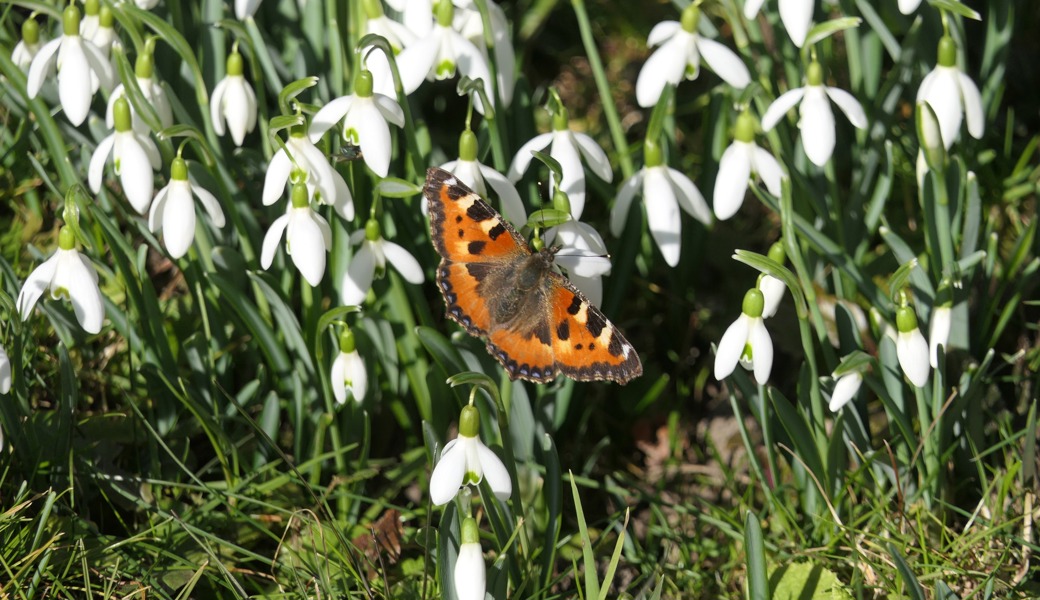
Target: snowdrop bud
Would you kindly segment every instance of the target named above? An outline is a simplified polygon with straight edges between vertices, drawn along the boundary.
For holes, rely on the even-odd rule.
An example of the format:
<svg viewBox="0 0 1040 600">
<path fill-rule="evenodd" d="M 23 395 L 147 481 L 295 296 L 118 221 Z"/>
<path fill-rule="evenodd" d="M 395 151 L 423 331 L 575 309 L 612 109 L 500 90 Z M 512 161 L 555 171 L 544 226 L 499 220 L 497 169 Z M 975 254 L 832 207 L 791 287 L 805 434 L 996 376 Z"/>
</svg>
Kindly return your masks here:
<svg viewBox="0 0 1040 600">
<path fill-rule="evenodd" d="M 0 394 L 6 394 L 9 392 L 12 385 L 12 373 L 10 360 L 4 348 L 0 345 Z M 0 450 L 2 450 L 2 432 L 0 432 Z"/>
<path fill-rule="evenodd" d="M 762 315 L 764 319 L 775 315 L 786 288 L 785 284 L 779 279 L 768 274 L 764 274 L 759 278 L 758 287 L 764 298 L 764 307 Z M 782 240 L 774 243 L 771 247 L 768 253 L 769 258 L 782 265 L 786 258 L 784 247 Z"/>
<path fill-rule="evenodd" d="M 946 150 L 941 131 L 941 126 L 936 114 L 931 105 L 924 101 L 918 101 L 917 106 L 917 117 L 916 122 L 919 141 L 924 159 L 929 169 L 942 174 L 946 161 Z"/>
<path fill-rule="evenodd" d="M 479 532 L 476 522 L 472 517 L 467 517 L 462 521 L 459 552 L 456 562 L 454 572 L 454 582 L 457 596 L 459 600 L 483 600 L 486 592 L 486 568 L 480 543 Z"/>
<path fill-rule="evenodd" d="M 849 402 L 857 393 L 862 385 L 863 379 L 862 374 L 858 371 L 852 371 L 838 378 L 831 396 L 828 408 L 833 412 L 837 412 Z"/>
<path fill-rule="evenodd" d="M 466 129 L 460 134 L 459 145 L 459 161 L 475 161 L 477 157 L 479 147 L 477 137 L 470 129 Z"/>
<path fill-rule="evenodd" d="M 938 368 L 938 346 L 942 345 L 945 353 L 948 344 L 951 327 L 951 318 L 952 308 L 950 304 L 945 304 L 934 309 L 932 313 L 929 325 L 929 357 L 931 368 Z"/>
<path fill-rule="evenodd" d="M 896 342 L 897 350 L 897 357 L 902 370 L 911 383 L 917 387 L 923 387 L 927 384 L 930 368 L 928 353 L 928 345 L 919 329 L 916 314 L 910 306 L 902 306 L 897 310 L 896 319 L 898 333 Z"/>
<path fill-rule="evenodd" d="M 27 45 L 34 45 L 38 43 L 40 38 L 38 22 L 33 18 L 29 18 L 22 24 L 21 33 L 23 42 Z"/>
</svg>

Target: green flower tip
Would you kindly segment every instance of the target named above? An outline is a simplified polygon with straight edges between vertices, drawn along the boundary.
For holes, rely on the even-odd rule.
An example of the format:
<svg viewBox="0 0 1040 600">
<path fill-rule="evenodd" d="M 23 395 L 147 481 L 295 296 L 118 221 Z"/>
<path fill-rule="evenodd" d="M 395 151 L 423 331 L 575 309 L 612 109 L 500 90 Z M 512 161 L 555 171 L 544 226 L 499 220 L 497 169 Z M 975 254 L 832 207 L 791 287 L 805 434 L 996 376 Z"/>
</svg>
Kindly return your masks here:
<svg viewBox="0 0 1040 600">
<path fill-rule="evenodd" d="M 86 0 L 84 3 L 84 11 L 87 16 L 98 16 L 100 9 L 100 0 Z"/>
<path fill-rule="evenodd" d="M 466 437 L 473 438 L 479 436 L 480 422 L 479 411 L 475 406 L 469 405 L 465 405 L 461 411 L 459 421 L 459 435 Z"/>
<path fill-rule="evenodd" d="M 463 521 L 461 528 L 461 544 L 479 544 L 479 529 L 474 518 L 470 517 L 466 517 Z"/>
<path fill-rule="evenodd" d="M 182 181 L 186 181 L 188 178 L 188 171 L 186 162 L 179 155 L 171 162 L 171 180 Z"/>
<path fill-rule="evenodd" d="M 560 189 L 555 189 L 553 197 L 553 208 L 560 211 L 570 214 L 571 212 L 570 204 L 568 195 Z"/>
<path fill-rule="evenodd" d="M 63 34 L 66 36 L 79 36 L 79 31 L 81 15 L 79 9 L 73 4 L 71 4 L 63 10 Z"/>
<path fill-rule="evenodd" d="M 28 45 L 36 45 L 39 41 L 39 26 L 37 20 L 30 18 L 22 23 L 21 32 L 23 41 Z"/>
<path fill-rule="evenodd" d="M 939 66 L 948 67 L 952 67 L 956 65 L 957 46 L 954 40 L 949 35 L 945 35 L 940 38 L 938 46 L 938 62 Z"/>
<path fill-rule="evenodd" d="M 357 97 L 371 97 L 373 94 L 373 89 L 374 85 L 373 81 L 373 77 L 370 71 L 362 68 L 357 74 L 354 85 L 354 92 Z"/>
<path fill-rule="evenodd" d="M 151 54 L 146 52 L 139 55 L 135 62 L 135 76 L 139 79 L 148 79 L 152 78 L 154 69 L 154 60 Z"/>
<path fill-rule="evenodd" d="M 293 208 L 304 208 L 309 206 L 309 194 L 305 183 L 301 181 L 294 183 L 291 192 L 291 200 Z"/>
<path fill-rule="evenodd" d="M 100 27 L 112 29 L 114 24 L 114 14 L 110 7 L 104 4 L 101 8 L 99 19 Z"/>
<path fill-rule="evenodd" d="M 786 251 L 782 239 L 773 243 L 768 252 L 768 257 L 779 264 L 783 265 L 786 259 Z"/>
<path fill-rule="evenodd" d="M 371 20 L 380 18 L 384 16 L 384 13 L 381 4 L 379 0 L 364 0 L 363 6 L 367 19 Z"/>
<path fill-rule="evenodd" d="M 437 4 L 435 10 L 435 14 L 438 25 L 445 27 L 451 27 L 453 22 L 454 14 L 454 8 L 452 0 L 440 0 Z"/>
<path fill-rule="evenodd" d="M 809 65 L 806 72 L 806 78 L 808 86 L 819 86 L 823 84 L 823 69 L 819 62 L 814 60 Z"/>
<path fill-rule="evenodd" d="M 916 315 L 913 309 L 908 306 L 902 306 L 897 309 L 896 318 L 897 330 L 901 333 L 908 333 L 918 329 L 918 323 Z"/>
<path fill-rule="evenodd" d="M 382 238 L 381 233 L 381 228 L 379 222 L 373 218 L 369 218 L 365 226 L 365 239 L 374 242 L 379 240 Z"/>
<path fill-rule="evenodd" d="M 341 352 L 349 353 L 354 351 L 356 349 L 354 334 L 348 327 L 339 335 L 339 347 Z"/>
<path fill-rule="evenodd" d="M 453 77 L 455 72 L 456 66 L 453 61 L 446 59 L 437 64 L 435 71 L 438 78 L 445 79 Z"/>
<path fill-rule="evenodd" d="M 233 51 L 228 57 L 226 63 L 227 76 L 242 76 L 244 72 L 244 63 L 242 55 L 238 51 Z"/>
<path fill-rule="evenodd" d="M 749 317 L 758 318 L 762 315 L 764 308 L 764 297 L 761 291 L 756 288 L 751 288 L 746 292 L 742 305 L 742 312 Z"/>
<path fill-rule="evenodd" d="M 59 237 L 58 244 L 60 249 L 65 250 L 73 250 L 75 247 L 75 236 L 72 230 L 67 226 L 62 226 L 59 232 Z"/>
<path fill-rule="evenodd" d="M 699 8 L 695 3 L 691 3 L 683 11 L 680 22 L 683 30 L 691 34 L 696 33 L 699 20 L 701 14 Z"/>
<path fill-rule="evenodd" d="M 748 143 L 754 141 L 755 127 L 755 120 L 748 110 L 744 110 L 737 118 L 734 129 L 734 137 L 736 141 Z"/>
<path fill-rule="evenodd" d="M 660 166 L 664 163 L 662 150 L 660 144 L 650 138 L 644 139 L 644 163 L 647 168 Z"/>
<path fill-rule="evenodd" d="M 466 129 L 460 134 L 459 143 L 459 160 L 471 162 L 476 160 L 479 146 L 477 138 L 473 131 Z"/>
<path fill-rule="evenodd" d="M 116 132 L 126 132 L 131 130 L 132 126 L 132 120 L 129 102 L 125 95 L 121 95 L 114 101 L 113 110 L 114 126 Z"/>
<path fill-rule="evenodd" d="M 567 109 L 561 105 L 553 115 L 552 120 L 552 126 L 554 131 L 566 131 L 569 127 L 569 117 Z"/>
</svg>

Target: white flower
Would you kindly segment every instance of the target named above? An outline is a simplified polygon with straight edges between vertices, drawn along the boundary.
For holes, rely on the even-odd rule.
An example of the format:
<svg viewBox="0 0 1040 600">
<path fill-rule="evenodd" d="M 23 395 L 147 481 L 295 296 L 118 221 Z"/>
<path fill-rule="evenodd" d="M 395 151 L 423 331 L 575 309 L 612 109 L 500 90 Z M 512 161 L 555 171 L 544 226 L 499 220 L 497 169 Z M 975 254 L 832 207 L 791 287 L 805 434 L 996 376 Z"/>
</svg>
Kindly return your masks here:
<svg viewBox="0 0 1040 600">
<path fill-rule="evenodd" d="M 610 226 L 613 235 L 618 238 L 623 230 L 632 201 L 637 192 L 641 192 L 647 217 L 648 227 L 667 264 L 673 267 L 678 264 L 681 247 L 681 224 L 680 207 L 696 219 L 707 225 L 711 223 L 711 211 L 698 189 L 686 175 L 665 165 L 659 145 L 648 140 L 644 145 L 645 166 L 621 185 L 615 204 L 611 211 Z"/>
<path fill-rule="evenodd" d="M 942 345 L 945 353 L 949 339 L 951 327 L 952 309 L 951 305 L 944 305 L 938 307 L 933 310 L 929 326 L 929 339 L 928 337 L 930 364 L 932 368 L 938 368 L 938 346 Z"/>
<path fill-rule="evenodd" d="M 553 117 L 553 131 L 538 135 L 521 146 L 514 159 L 506 176 L 513 182 L 518 181 L 529 166 L 533 157 L 532 151 L 540 151 L 549 146 L 549 155 L 559 163 L 562 171 L 562 181 L 556 183 L 554 174 L 550 173 L 550 189 L 559 189 L 566 193 L 570 202 L 572 216 L 576 219 L 580 219 L 585 203 L 585 175 L 581 159 L 583 155 L 591 171 L 608 183 L 612 180 L 613 174 L 609 161 L 605 153 L 591 137 L 583 133 L 570 130 L 566 110 L 560 109 Z"/>
<path fill-rule="evenodd" d="M 713 197 L 713 205 L 715 216 L 720 220 L 729 219 L 738 211 L 744 200 L 749 182 L 753 175 L 759 175 L 771 195 L 779 197 L 781 193 L 781 180 L 783 173 L 781 166 L 771 154 L 754 143 L 754 119 L 746 110 L 740 114 L 735 125 L 734 141 L 724 152 L 720 161 Z"/>
<path fill-rule="evenodd" d="M 980 92 L 974 82 L 956 66 L 956 44 L 950 36 L 944 36 L 940 39 L 938 51 L 938 65 L 922 80 L 917 96 L 917 102 L 927 102 L 933 110 L 939 122 L 944 148 L 949 149 L 958 136 L 962 119 L 966 120 L 969 135 L 980 140 L 984 132 L 984 114 Z"/>
<path fill-rule="evenodd" d="M 248 18 L 252 18 L 256 12 L 262 0 L 234 0 L 236 19 L 244 21 Z"/>
<path fill-rule="evenodd" d="M 467 129 L 460 136 L 458 160 L 442 164 L 441 168 L 451 172 L 463 183 L 483 198 L 488 198 L 488 185 L 493 190 L 501 202 L 502 212 L 508 220 L 520 227 L 526 223 L 527 215 L 519 194 L 515 187 L 504 175 L 476 160 L 478 152 L 477 139 L 471 130 Z M 424 211 L 426 206 L 424 201 L 423 205 Z"/>
<path fill-rule="evenodd" d="M 866 116 L 859 102 L 849 93 L 840 89 L 822 85 L 822 67 L 814 60 L 807 69 L 807 86 L 785 92 L 771 104 L 762 118 L 762 128 L 766 131 L 770 131 L 790 109 L 799 104 L 800 118 L 798 124 L 801 134 L 802 145 L 809 160 L 818 166 L 824 166 L 831 157 L 835 144 L 835 123 L 828 99 L 835 102 L 856 128 L 865 128 L 867 124 Z"/>
<path fill-rule="evenodd" d="M 12 384 L 12 372 L 11 363 L 8 355 L 2 345 L 0 345 L 0 394 L 6 394 L 10 391 Z M 2 449 L 2 441 L 0 441 L 0 449 Z"/>
<path fill-rule="evenodd" d="M 347 391 L 349 390 L 352 398 L 358 403 L 362 402 L 367 390 L 367 374 L 364 362 L 354 346 L 353 334 L 348 329 L 340 338 L 340 353 L 334 361 L 331 370 L 331 384 L 335 398 L 341 405 L 347 401 Z"/>
<path fill-rule="evenodd" d="M 404 113 L 394 98 L 372 92 L 372 73 L 363 69 L 356 78 L 354 94 L 337 98 L 329 102 L 314 115 L 309 131 L 310 142 L 317 142 L 325 132 L 338 122 L 342 121 L 342 136 L 345 141 L 361 147 L 364 162 L 380 177 L 387 177 L 392 149 L 389 122 L 400 127 L 404 126 Z"/>
<path fill-rule="evenodd" d="M 902 306 L 897 311 L 897 326 L 896 345 L 898 362 L 906 377 L 918 388 L 924 387 L 927 383 L 930 372 L 928 344 L 921 333 L 917 325 L 917 319 L 913 309 L 907 306 Z"/>
<path fill-rule="evenodd" d="M 764 301 L 761 292 L 757 289 L 750 289 L 743 300 L 742 314 L 728 328 L 718 344 L 714 366 L 714 375 L 719 381 L 729 376 L 739 362 L 744 368 L 753 370 L 756 381 L 761 385 L 766 385 L 771 369 L 773 358 L 773 348 L 771 339 L 765 327 L 762 315 Z"/>
<path fill-rule="evenodd" d="M 512 486 L 509 474 L 501 460 L 479 439 L 479 413 L 475 407 L 467 405 L 461 411 L 458 437 L 445 445 L 438 462 L 431 475 L 430 484 L 430 495 L 434 505 L 443 505 L 454 498 L 461 486 L 469 484 L 478 484 L 485 476 L 495 496 L 505 501 L 512 493 Z"/>
<path fill-rule="evenodd" d="M 378 222 L 370 218 L 364 229 L 353 232 L 350 237 L 351 244 L 361 243 L 361 247 L 355 253 L 343 278 L 341 292 L 343 305 L 360 305 L 364 300 L 377 273 L 382 278 L 388 260 L 408 283 L 419 284 L 425 280 L 421 266 L 403 247 L 382 238 Z"/>
<path fill-rule="evenodd" d="M 66 227 L 62 227 L 59 236 L 59 247 L 50 258 L 38 266 L 27 278 L 19 293 L 16 304 L 23 321 L 27 320 L 32 313 L 33 308 L 45 290 L 49 290 L 53 299 L 66 298 L 70 301 L 78 321 L 85 331 L 92 334 L 100 332 L 104 315 L 104 308 L 96 271 L 90 261 L 76 250 L 74 234 Z"/>
<path fill-rule="evenodd" d="M 148 210 L 154 191 L 154 179 L 152 171 L 161 168 L 161 158 L 157 148 L 150 138 L 134 131 L 131 125 L 132 119 L 127 98 L 121 97 L 116 100 L 114 108 L 114 119 L 115 131 L 100 142 L 96 148 L 89 163 L 88 180 L 91 190 L 96 194 L 101 190 L 104 165 L 111 154 L 115 174 L 119 176 L 123 190 L 128 200 L 138 213 L 143 214 Z"/>
<path fill-rule="evenodd" d="M 701 37 L 697 32 L 697 24 L 701 15 L 696 3 L 691 3 L 682 13 L 681 22 L 665 21 L 657 24 L 650 32 L 647 42 L 649 47 L 660 46 L 645 63 L 639 73 L 636 84 L 637 103 L 642 107 L 652 107 L 657 103 L 666 84 L 677 85 L 684 77 L 690 81 L 699 75 L 700 63 L 702 55 L 706 64 L 727 83 L 735 88 L 743 89 L 751 82 L 750 73 L 739 57 L 725 46 L 717 42 Z"/>
<path fill-rule="evenodd" d="M 91 83 L 92 73 L 106 89 L 111 88 L 113 75 L 111 67 L 106 58 L 94 43 L 79 36 L 80 12 L 74 4 L 70 4 L 63 12 L 63 35 L 45 44 L 33 59 L 28 73 L 26 87 L 29 98 L 36 98 L 46 77 L 56 68 L 60 103 L 71 123 L 78 126 L 86 119 L 96 87 Z"/>
<path fill-rule="evenodd" d="M 433 26 L 433 0 L 386 0 L 389 6 L 402 15 L 402 21 L 415 37 L 419 38 L 428 35 Z"/>
<path fill-rule="evenodd" d="M 149 228 L 154 232 L 163 231 L 164 244 L 172 258 L 179 259 L 185 254 L 193 241 L 195 233 L 196 215 L 192 195 L 196 196 L 202 204 L 214 226 L 221 228 L 225 223 L 225 218 L 219 203 L 213 195 L 202 187 L 189 183 L 187 165 L 183 159 L 178 157 L 173 160 L 171 167 L 171 177 L 169 183 L 158 192 L 149 212 Z"/>
<path fill-rule="evenodd" d="M 572 218 L 561 224 L 550 228 L 544 234 L 546 245 L 558 245 L 562 254 L 556 254 L 555 263 L 567 271 L 568 278 L 595 306 L 602 303 L 602 277 L 610 272 L 611 265 L 605 244 L 597 231 L 592 226 Z"/>
<path fill-rule="evenodd" d="M 270 267 L 284 230 L 286 242 L 286 252 L 291 256 L 293 263 L 311 286 L 319 285 L 324 275 L 326 260 L 326 254 L 331 246 L 332 238 L 331 228 L 322 216 L 310 208 L 307 186 L 301 182 L 293 185 L 291 204 L 286 213 L 275 220 L 271 225 L 263 240 L 261 256 L 261 265 L 265 270 Z"/>
<path fill-rule="evenodd" d="M 363 7 L 366 14 L 366 33 L 382 36 L 390 43 L 392 50 L 396 54 L 409 45 L 416 39 L 416 35 L 406 26 L 385 16 L 380 0 L 363 0 Z M 432 12 L 426 20 L 427 24 L 432 22 Z"/>
<path fill-rule="evenodd" d="M 795 45 L 800 48 L 803 46 L 812 21 L 815 0 L 779 0 L 778 4 L 781 21 Z M 755 18 L 765 0 L 748 0 L 744 6 L 744 15 L 749 20 Z"/>
<path fill-rule="evenodd" d="M 455 594 L 458 600 L 484 600 L 486 589 L 486 567 L 480 542 L 478 529 L 475 520 L 471 517 L 465 517 L 461 527 L 460 544 L 453 574 L 454 578 Z"/>
<path fill-rule="evenodd" d="M 516 77 L 515 54 L 510 35 L 510 27 L 500 6 L 492 0 L 485 0 L 489 16 L 494 55 L 499 96 L 504 106 L 508 107 L 512 99 Z M 459 7 L 452 26 L 469 40 L 482 52 L 486 61 L 490 62 L 484 41 L 485 37 L 483 21 L 478 8 L 472 0 L 456 0 L 455 4 Z"/>
<path fill-rule="evenodd" d="M 837 412 L 855 397 L 861 386 L 863 381 L 862 374 L 858 371 L 851 371 L 837 378 L 837 379 L 828 407 L 833 412 Z"/>
<path fill-rule="evenodd" d="M 920 4 L 922 0 L 898 0 L 898 7 L 901 13 L 905 15 L 908 15 L 916 11 Z"/>
<path fill-rule="evenodd" d="M 211 120 L 216 134 L 223 137 L 225 130 L 225 120 L 236 146 L 241 147 L 246 134 L 255 128 L 257 120 L 257 101 L 253 89 L 243 76 L 244 68 L 242 56 L 235 50 L 228 56 L 225 76 L 214 89 L 210 101 Z"/>
<path fill-rule="evenodd" d="M 45 37 L 41 36 L 38 23 L 35 19 L 29 18 L 24 21 L 21 28 L 22 38 L 16 45 L 13 50 L 11 56 L 11 60 L 16 66 L 24 71 L 29 68 L 33 59 L 46 43 Z"/>
<path fill-rule="evenodd" d="M 492 86 L 489 68 L 483 54 L 475 45 L 453 29 L 454 7 L 450 1 L 438 2 L 437 21 L 428 34 L 420 37 L 397 56 L 396 61 L 405 94 L 411 94 L 427 79 L 443 80 L 455 76 L 457 71 L 473 80 L 482 80 L 489 99 L 494 102 L 494 90 Z M 367 63 L 373 74 L 375 91 L 388 96 L 395 96 L 392 78 L 386 60 L 375 60 Z M 484 108 L 478 94 L 472 94 L 475 109 L 483 115 Z"/>
<path fill-rule="evenodd" d="M 162 130 L 173 125 L 173 117 L 172 110 L 165 92 L 159 83 L 153 76 L 153 60 L 150 54 L 145 53 L 138 56 L 135 66 L 135 76 L 143 96 L 154 109 Z M 125 95 L 125 89 L 123 84 L 119 84 L 110 96 L 106 112 L 106 125 L 111 128 L 114 124 L 114 106 L 117 99 Z M 149 132 L 149 125 L 140 117 L 131 103 L 129 107 L 132 114 L 132 120 L 135 131 L 145 137 Z"/>
<path fill-rule="evenodd" d="M 135 4 L 140 8 L 144 10 L 149 10 L 153 8 L 158 5 L 159 0 L 135 0 Z"/>
<path fill-rule="evenodd" d="M 309 194 L 323 204 L 332 205 L 339 215 L 349 221 L 354 219 L 354 208 L 351 193 L 342 176 L 331 166 L 322 152 L 304 135 L 303 131 L 294 127 L 291 132 L 284 148 L 280 149 L 272 158 L 265 177 L 262 199 L 264 205 L 271 205 L 282 196 L 285 187 L 296 167 L 304 174 Z"/>
<path fill-rule="evenodd" d="M 760 279 L 757 286 L 764 296 L 763 318 L 768 318 L 775 315 L 784 294 L 786 287 L 782 280 L 765 273 Z"/>
</svg>

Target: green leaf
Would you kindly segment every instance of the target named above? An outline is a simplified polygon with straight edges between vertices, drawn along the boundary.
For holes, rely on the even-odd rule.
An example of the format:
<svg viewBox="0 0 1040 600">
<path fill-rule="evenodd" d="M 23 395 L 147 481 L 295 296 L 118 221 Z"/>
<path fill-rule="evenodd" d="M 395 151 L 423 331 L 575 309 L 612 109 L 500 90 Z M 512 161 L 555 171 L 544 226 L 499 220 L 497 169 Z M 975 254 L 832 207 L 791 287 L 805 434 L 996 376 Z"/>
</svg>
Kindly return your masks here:
<svg viewBox="0 0 1040 600">
<path fill-rule="evenodd" d="M 298 95 L 311 87 L 317 85 L 319 78 L 315 76 L 309 76 L 294 81 L 286 85 L 278 94 L 278 104 L 284 114 L 293 112 L 289 102 Z"/>
<path fill-rule="evenodd" d="M 407 198 L 422 193 L 423 187 L 403 179 L 392 177 L 386 177 L 380 181 L 376 186 L 376 190 L 381 196 L 395 198 Z"/>
<path fill-rule="evenodd" d="M 537 210 L 529 215 L 528 220 L 525 227 L 533 230 L 538 229 L 546 229 L 557 226 L 571 220 L 571 216 L 567 212 L 551 208 Z"/>
<path fill-rule="evenodd" d="M 892 558 L 902 579 L 906 585 L 909 596 L 913 600 L 926 600 L 924 592 L 920 584 L 900 553 L 893 544 L 890 542 L 886 544 L 889 554 Z"/>
<path fill-rule="evenodd" d="M 795 300 L 796 310 L 799 318 L 806 318 L 808 311 L 805 296 L 796 276 L 787 268 L 766 256 L 746 250 L 738 249 L 733 256 L 735 260 L 742 262 L 762 272 L 781 280 L 790 291 Z"/>
<path fill-rule="evenodd" d="M 816 44 L 834 34 L 848 29 L 858 27 L 862 21 L 859 17 L 845 17 L 820 23 L 812 27 L 807 34 L 803 47 L 807 48 Z"/>
<path fill-rule="evenodd" d="M 858 371 L 861 372 L 874 362 L 874 358 L 870 355 L 860 350 L 855 350 L 844 357 L 834 371 L 832 375 L 836 378 L 849 373 Z"/>
<path fill-rule="evenodd" d="M 447 373 L 456 373 L 466 369 L 465 363 L 457 349 L 445 336 L 435 329 L 425 326 L 417 326 L 415 330 L 418 339 L 435 360 L 442 366 Z"/>
<path fill-rule="evenodd" d="M 973 20 L 981 21 L 981 15 L 977 12 L 962 3 L 955 0 L 929 0 L 930 4 L 934 7 L 938 9 L 954 13 Z"/>
<path fill-rule="evenodd" d="M 772 589 L 772 600 L 800 600 L 806 598 L 826 598 L 832 600 L 852 600 L 853 596 L 848 589 L 838 578 L 836 574 L 819 564 L 808 562 L 787 565 L 773 570 L 770 576 L 770 581 Z"/>
<path fill-rule="evenodd" d="M 749 510 L 745 516 L 744 527 L 744 538 L 747 569 L 747 599 L 752 600 L 766 600 L 770 599 L 768 578 L 767 576 L 765 550 L 761 527 L 758 519 L 754 512 Z"/>
<path fill-rule="evenodd" d="M 575 509 L 575 516 L 579 529 L 584 567 L 584 580 L 585 584 L 584 599 L 600 598 L 600 586 L 597 574 L 597 564 L 583 510 L 578 490 L 573 473 L 569 472 L 570 481 Z"/>
<path fill-rule="evenodd" d="M 531 154 L 538 160 L 545 164 L 552 172 L 557 182 L 562 181 L 562 167 L 558 161 L 548 154 L 540 151 L 531 151 Z"/>
</svg>

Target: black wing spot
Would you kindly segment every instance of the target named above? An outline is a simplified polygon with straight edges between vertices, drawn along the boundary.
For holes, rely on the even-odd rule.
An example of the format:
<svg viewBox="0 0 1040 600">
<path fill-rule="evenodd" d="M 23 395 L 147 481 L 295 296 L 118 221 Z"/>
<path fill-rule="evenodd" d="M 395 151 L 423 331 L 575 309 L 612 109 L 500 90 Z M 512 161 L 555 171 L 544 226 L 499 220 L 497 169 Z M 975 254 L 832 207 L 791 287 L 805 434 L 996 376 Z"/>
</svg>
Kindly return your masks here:
<svg viewBox="0 0 1040 600">
<path fill-rule="evenodd" d="M 478 222 L 490 219 L 495 218 L 496 214 L 492 208 L 483 202 L 475 202 L 467 209 L 466 213 L 470 218 Z"/>
<path fill-rule="evenodd" d="M 562 340 L 567 340 L 569 337 L 569 323 L 566 321 L 561 321 L 556 329 L 557 337 Z"/>
<path fill-rule="evenodd" d="M 606 318 L 597 310 L 589 310 L 587 314 L 588 316 L 586 326 L 593 338 L 598 338 L 601 332 L 606 326 Z"/>
<path fill-rule="evenodd" d="M 579 343 L 574 346 L 574 347 L 576 350 L 580 350 L 583 348 L 583 344 Z"/>
<path fill-rule="evenodd" d="M 595 350 L 595 345 L 594 343 L 590 343 L 588 346 L 588 350 L 591 351 Z"/>
<path fill-rule="evenodd" d="M 460 239 L 464 237 L 464 230 L 462 229 L 458 229 L 457 234 Z"/>
<path fill-rule="evenodd" d="M 498 237 L 506 232 L 506 229 L 502 223 L 498 223 L 488 231 L 488 235 L 492 241 L 496 240 Z"/>
<path fill-rule="evenodd" d="M 614 356 L 620 356 L 623 351 L 623 347 L 620 340 L 621 340 L 620 336 L 616 331 L 612 331 L 611 338 L 608 347 L 609 353 Z"/>
<path fill-rule="evenodd" d="M 492 269 L 488 265 L 481 263 L 467 263 L 466 267 L 468 274 L 478 281 L 478 283 L 483 281 Z"/>
<path fill-rule="evenodd" d="M 477 240 L 479 241 L 473 241 L 468 244 L 468 252 L 472 255 L 477 255 L 481 254 L 483 250 L 486 245 L 486 242 Z"/>
<path fill-rule="evenodd" d="M 531 336 L 536 337 L 544 345 L 549 346 L 552 342 L 550 334 L 549 326 L 547 322 L 542 322 L 531 332 Z"/>
<path fill-rule="evenodd" d="M 456 201 L 461 197 L 467 195 L 468 191 L 463 188 L 459 186 L 449 185 L 447 188 L 447 195 L 451 200 Z"/>
<path fill-rule="evenodd" d="M 455 222 L 457 223 L 461 223 L 463 221 L 463 217 L 461 215 L 457 215 L 455 218 Z"/>
<path fill-rule="evenodd" d="M 576 315 L 580 310 L 582 303 L 581 299 L 576 295 L 574 295 L 571 304 L 567 307 L 567 312 L 572 315 Z"/>
</svg>

